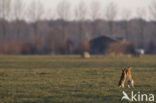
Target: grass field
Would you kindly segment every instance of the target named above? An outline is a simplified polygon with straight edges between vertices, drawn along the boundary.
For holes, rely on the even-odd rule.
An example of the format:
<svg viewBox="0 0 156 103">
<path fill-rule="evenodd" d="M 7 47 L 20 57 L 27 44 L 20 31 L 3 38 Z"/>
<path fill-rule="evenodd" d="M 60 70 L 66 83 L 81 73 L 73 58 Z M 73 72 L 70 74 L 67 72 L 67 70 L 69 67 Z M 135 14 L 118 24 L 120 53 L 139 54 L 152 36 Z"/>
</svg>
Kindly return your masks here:
<svg viewBox="0 0 156 103">
<path fill-rule="evenodd" d="M 138 58 L 134 57 L 129 58 L 125 56 L 118 57 L 106 56 L 95 56 L 89 59 L 83 59 L 78 56 L 0 56 L 0 103 L 120 103 L 122 95 L 123 90 L 129 93 L 132 91 L 144 93 L 151 93 L 156 95 L 156 56 L 146 56 Z M 123 89 L 119 89 L 117 85 L 120 78 L 121 73 L 121 69 L 128 65 L 132 65 L 132 72 L 133 78 L 135 82 L 135 88 L 128 89 L 127 87 Z M 124 103 L 128 103 L 125 100 Z"/>
</svg>

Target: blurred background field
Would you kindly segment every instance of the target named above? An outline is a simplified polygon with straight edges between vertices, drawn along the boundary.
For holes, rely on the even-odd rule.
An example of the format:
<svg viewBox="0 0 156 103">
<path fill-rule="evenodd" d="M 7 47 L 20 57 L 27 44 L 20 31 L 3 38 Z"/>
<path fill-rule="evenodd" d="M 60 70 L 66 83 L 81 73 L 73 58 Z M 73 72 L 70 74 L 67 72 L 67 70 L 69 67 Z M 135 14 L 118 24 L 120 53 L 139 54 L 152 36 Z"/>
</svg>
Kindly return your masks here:
<svg viewBox="0 0 156 103">
<path fill-rule="evenodd" d="M 115 56 L 93 56 L 88 59 L 84 59 L 79 56 L 73 55 L 64 56 L 58 55 L 60 56 L 0 56 L 0 102 L 3 103 L 120 103 L 122 95 L 123 90 L 129 93 L 133 90 L 137 93 L 139 91 L 142 93 L 151 93 L 156 94 L 156 76 L 155 78 L 156 72 L 156 55 L 146 55 L 141 57 Z M 118 89 L 118 82 L 120 78 L 122 68 L 128 66 L 128 65 L 132 66 L 132 75 L 134 79 L 135 83 L 135 88 L 127 89 L 127 87 L 124 89 Z"/>
</svg>

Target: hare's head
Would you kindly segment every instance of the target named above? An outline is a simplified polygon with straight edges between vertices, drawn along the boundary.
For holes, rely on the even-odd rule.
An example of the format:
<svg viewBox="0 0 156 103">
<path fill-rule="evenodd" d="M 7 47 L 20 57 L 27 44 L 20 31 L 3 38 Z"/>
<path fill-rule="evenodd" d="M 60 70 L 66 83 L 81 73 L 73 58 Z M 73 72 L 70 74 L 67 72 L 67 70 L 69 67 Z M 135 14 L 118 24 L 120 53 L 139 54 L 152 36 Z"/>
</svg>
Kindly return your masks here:
<svg viewBox="0 0 156 103">
<path fill-rule="evenodd" d="M 122 69 L 122 77 L 125 77 L 127 73 L 127 71 L 124 67 L 124 69 Z"/>
<path fill-rule="evenodd" d="M 131 67 L 129 66 L 128 66 L 126 71 L 129 72 L 131 71 Z"/>
</svg>

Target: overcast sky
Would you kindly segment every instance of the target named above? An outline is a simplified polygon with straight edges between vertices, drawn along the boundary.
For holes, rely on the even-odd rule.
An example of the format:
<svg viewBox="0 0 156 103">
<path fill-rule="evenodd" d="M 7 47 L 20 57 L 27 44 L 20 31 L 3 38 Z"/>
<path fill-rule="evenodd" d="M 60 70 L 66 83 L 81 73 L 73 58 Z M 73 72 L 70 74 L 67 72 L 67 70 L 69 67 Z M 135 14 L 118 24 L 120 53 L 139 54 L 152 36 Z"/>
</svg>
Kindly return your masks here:
<svg viewBox="0 0 156 103">
<path fill-rule="evenodd" d="M 150 4 L 151 4 L 152 1 L 155 1 L 153 0 L 65 0 L 68 1 L 72 4 L 73 7 L 78 4 L 78 3 L 82 1 L 86 3 L 87 5 L 91 5 L 89 4 L 93 1 L 97 1 L 100 2 L 100 3 L 102 7 L 106 7 L 106 4 L 107 6 L 110 2 L 114 2 L 118 7 L 119 11 L 118 15 L 118 19 L 122 18 L 121 17 L 122 12 L 126 9 L 130 9 L 128 10 L 132 11 L 132 18 L 137 17 L 138 9 L 143 9 L 145 13 L 146 11 L 147 13 L 146 12 L 147 16 L 143 18 L 145 18 L 148 19 L 149 17 L 148 9 Z M 55 9 L 57 5 L 60 1 L 63 1 L 61 0 L 38 0 L 40 1 L 49 9 L 53 9 L 55 11 L 54 7 Z M 29 3 L 34 0 L 25 0 L 26 3 Z"/>
</svg>

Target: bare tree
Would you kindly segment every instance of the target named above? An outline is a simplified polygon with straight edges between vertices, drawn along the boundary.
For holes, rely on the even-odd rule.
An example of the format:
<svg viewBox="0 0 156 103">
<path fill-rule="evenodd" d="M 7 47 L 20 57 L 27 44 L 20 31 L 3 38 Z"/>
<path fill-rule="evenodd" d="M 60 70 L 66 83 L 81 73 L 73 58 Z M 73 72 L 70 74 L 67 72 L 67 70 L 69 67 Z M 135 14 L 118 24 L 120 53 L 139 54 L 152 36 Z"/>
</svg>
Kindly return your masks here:
<svg viewBox="0 0 156 103">
<path fill-rule="evenodd" d="M 51 54 L 55 54 L 57 52 L 57 48 L 61 45 L 57 42 L 59 42 L 58 37 L 57 38 L 58 34 L 57 36 L 58 32 L 57 27 L 56 29 L 53 23 L 54 19 L 56 15 L 53 10 L 54 9 L 49 9 L 51 10 L 48 10 L 47 14 L 49 15 L 50 13 L 51 17 L 50 18 L 51 22 L 48 24 L 49 28 L 49 32 L 48 39 L 49 45 L 48 45 L 50 49 Z"/>
<path fill-rule="evenodd" d="M 88 43 L 88 40 L 85 40 L 87 35 L 88 34 L 84 33 L 84 31 L 85 27 L 84 29 L 84 23 L 86 19 L 87 15 L 87 7 L 85 3 L 85 1 L 84 3 L 83 1 L 79 3 L 75 9 L 75 18 L 78 22 L 78 29 L 79 33 L 80 45 L 80 51 L 83 52 L 87 50 L 85 49 L 89 48 L 84 45 L 84 44 Z"/>
<path fill-rule="evenodd" d="M 48 39 L 49 45 L 48 46 L 50 49 L 51 54 L 55 54 L 57 50 L 58 47 L 60 46 L 58 42 L 57 31 L 58 30 L 54 30 L 53 24 L 49 24 L 49 28 L 50 26 L 49 31 Z"/>
<path fill-rule="evenodd" d="M 29 6 L 28 13 L 28 17 L 31 22 L 32 22 L 33 28 L 34 39 L 34 43 L 36 47 L 36 49 L 39 49 L 40 48 L 40 44 L 39 29 L 39 22 L 43 19 L 44 13 L 44 8 L 41 2 L 37 0 L 34 1 L 33 0 Z"/>
<path fill-rule="evenodd" d="M 0 0 L 0 17 L 2 20 L 2 34 L 1 32 L 3 41 L 6 41 L 7 37 L 7 31 L 8 27 L 7 22 L 9 20 L 11 11 L 11 1 L 13 0 Z"/>
<path fill-rule="evenodd" d="M 79 30 L 80 42 L 83 38 L 83 31 L 84 27 L 83 29 L 83 24 L 85 21 L 87 14 L 87 8 L 85 2 L 80 2 L 75 9 L 75 18 L 78 22 L 79 24 L 78 28 L 79 26 Z"/>
<path fill-rule="evenodd" d="M 101 10 L 100 12 L 101 7 L 100 3 L 97 1 L 93 1 L 92 3 L 91 1 L 90 8 L 90 15 L 92 20 L 94 21 L 100 18 L 101 14 Z"/>
<path fill-rule="evenodd" d="M 125 37 L 127 41 L 129 38 L 129 22 L 131 14 L 130 10 L 125 9 L 123 12 L 122 18 L 125 20 L 124 23 L 124 24 L 123 27 L 124 25 Z"/>
<path fill-rule="evenodd" d="M 34 22 L 39 21 L 43 18 L 44 12 L 44 7 L 42 3 L 38 0 L 35 0 L 31 2 L 28 8 L 28 17 L 31 22 Z"/>
<path fill-rule="evenodd" d="M 105 17 L 108 22 L 110 35 L 113 36 L 113 31 L 114 21 L 117 15 L 117 11 L 118 13 L 117 8 L 116 3 L 115 5 L 112 1 L 109 5 L 108 3 L 107 9 L 106 7 Z"/>
<path fill-rule="evenodd" d="M 138 29 L 140 37 L 141 47 L 142 48 L 144 48 L 145 38 L 144 27 L 145 29 L 145 21 L 144 17 L 146 17 L 146 10 L 142 8 L 138 8 L 137 12 L 138 16 L 139 20 L 140 18 L 139 23 L 139 29 Z"/>
<path fill-rule="evenodd" d="M 92 22 L 93 31 L 93 35 L 94 37 L 98 34 L 97 27 L 97 21 L 100 17 L 101 13 L 100 8 L 101 10 L 101 6 L 99 2 L 95 1 L 93 1 L 92 3 L 91 1 L 90 8 L 90 15 Z"/>
<path fill-rule="evenodd" d="M 57 6 L 57 14 L 59 18 L 60 19 L 62 24 L 62 29 L 61 27 L 62 31 L 62 39 L 63 37 L 62 44 L 62 48 L 65 53 L 67 53 L 68 49 L 67 51 L 67 46 L 68 32 L 66 28 L 67 24 L 67 20 L 68 21 L 70 17 L 70 12 L 71 14 L 70 9 L 70 3 L 64 0 L 60 2 Z"/>
<path fill-rule="evenodd" d="M 76 7 L 75 10 L 75 19 L 78 21 L 84 21 L 86 19 L 87 13 L 87 7 L 85 3 L 86 2 L 81 1 Z"/>
<path fill-rule="evenodd" d="M 152 18 L 150 18 L 153 22 L 154 20 L 155 25 L 156 23 L 156 1 L 154 1 L 150 4 L 149 9 L 150 10 L 148 10 L 150 14 L 150 17 Z M 150 46 L 151 44 L 150 48 L 153 52 L 154 48 L 153 50 L 154 46 L 152 40 L 151 41 Z"/>
<path fill-rule="evenodd" d="M 21 22 L 23 18 L 24 12 L 23 12 L 25 7 L 24 2 L 20 0 L 14 0 L 13 5 L 13 15 L 16 22 L 16 26 L 17 32 L 16 30 L 17 36 L 17 40 L 19 41 L 20 40 L 21 28 Z"/>
<path fill-rule="evenodd" d="M 10 18 L 11 8 L 11 4 L 12 0 L 0 0 L 0 9 L 1 13 L 0 11 L 0 17 L 3 19 L 8 20 Z"/>
<path fill-rule="evenodd" d="M 149 7 L 150 15 L 152 20 L 156 21 L 156 2 L 154 0 Z"/>
<path fill-rule="evenodd" d="M 59 3 L 57 6 L 57 14 L 60 19 L 64 21 L 65 21 L 69 20 L 70 16 L 70 12 L 71 14 L 70 9 L 70 3 L 64 0 L 60 2 Z"/>
</svg>

